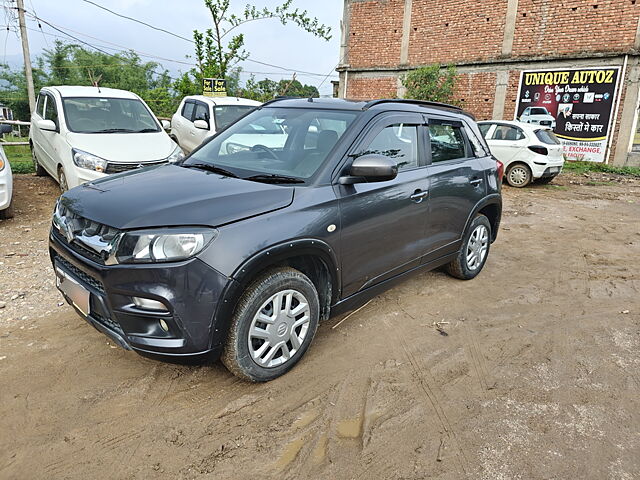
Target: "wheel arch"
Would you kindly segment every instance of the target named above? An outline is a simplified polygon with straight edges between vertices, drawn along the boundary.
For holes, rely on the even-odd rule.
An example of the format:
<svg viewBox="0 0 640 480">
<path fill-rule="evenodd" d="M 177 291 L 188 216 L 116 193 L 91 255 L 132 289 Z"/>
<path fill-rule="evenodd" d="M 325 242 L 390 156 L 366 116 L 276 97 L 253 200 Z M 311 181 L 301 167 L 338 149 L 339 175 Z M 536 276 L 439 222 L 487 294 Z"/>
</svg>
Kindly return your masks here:
<svg viewBox="0 0 640 480">
<path fill-rule="evenodd" d="M 492 244 L 496 240 L 500 223 L 502 210 L 502 202 L 500 194 L 492 194 L 479 202 L 474 208 L 467 220 L 464 231 L 466 231 L 469 225 L 478 214 L 481 214 L 487 217 L 491 226 L 491 240 Z"/>
</svg>

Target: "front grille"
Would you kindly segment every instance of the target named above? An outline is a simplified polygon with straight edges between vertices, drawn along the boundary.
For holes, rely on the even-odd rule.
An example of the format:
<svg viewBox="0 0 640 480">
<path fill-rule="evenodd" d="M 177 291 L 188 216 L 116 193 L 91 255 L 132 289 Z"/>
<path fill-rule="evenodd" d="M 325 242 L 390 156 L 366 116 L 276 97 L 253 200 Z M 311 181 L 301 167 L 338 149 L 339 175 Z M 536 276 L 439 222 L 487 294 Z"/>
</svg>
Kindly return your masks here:
<svg viewBox="0 0 640 480">
<path fill-rule="evenodd" d="M 119 163 L 109 162 L 105 171 L 105 173 L 110 174 L 119 173 L 133 170 L 149 166 L 153 166 L 168 163 L 166 160 L 162 160 L 158 161 L 147 162 L 127 163 Z"/>
<path fill-rule="evenodd" d="M 70 272 L 77 278 L 86 284 L 90 286 L 103 295 L 106 293 L 102 282 L 88 274 L 76 267 L 61 256 L 56 254 L 54 258 L 56 262 L 57 262 Z"/>
<path fill-rule="evenodd" d="M 541 120 L 540 125 L 549 126 L 553 123 L 550 121 L 542 121 Z"/>
<path fill-rule="evenodd" d="M 68 247 L 75 252 L 100 264 L 104 264 L 103 258 L 94 251 L 89 249 L 85 247 L 80 243 L 75 241 L 71 243 L 54 228 L 52 231 L 57 241 L 63 244 Z"/>
</svg>

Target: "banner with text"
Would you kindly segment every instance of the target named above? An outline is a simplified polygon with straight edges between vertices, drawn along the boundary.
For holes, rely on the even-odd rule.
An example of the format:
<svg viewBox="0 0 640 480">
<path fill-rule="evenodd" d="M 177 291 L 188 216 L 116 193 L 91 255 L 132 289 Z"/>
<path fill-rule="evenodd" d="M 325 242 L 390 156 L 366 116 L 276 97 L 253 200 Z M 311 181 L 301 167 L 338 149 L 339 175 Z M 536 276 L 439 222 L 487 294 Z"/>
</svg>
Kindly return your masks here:
<svg viewBox="0 0 640 480">
<path fill-rule="evenodd" d="M 528 123 L 550 126 L 562 143 L 565 157 L 568 160 L 604 162 L 610 134 L 613 108 L 615 104 L 620 67 L 610 67 L 574 69 L 522 71 L 521 73 L 515 119 Z"/>
</svg>

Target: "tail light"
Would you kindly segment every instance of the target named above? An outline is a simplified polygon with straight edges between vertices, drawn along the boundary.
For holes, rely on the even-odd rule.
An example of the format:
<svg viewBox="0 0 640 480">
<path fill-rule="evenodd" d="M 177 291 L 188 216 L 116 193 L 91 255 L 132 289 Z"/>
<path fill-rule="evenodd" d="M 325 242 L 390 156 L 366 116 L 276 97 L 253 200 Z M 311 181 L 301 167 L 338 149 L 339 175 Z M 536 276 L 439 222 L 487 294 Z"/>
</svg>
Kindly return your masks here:
<svg viewBox="0 0 640 480">
<path fill-rule="evenodd" d="M 529 149 L 535 153 L 542 155 L 548 155 L 548 150 L 546 147 L 540 146 L 528 146 Z"/>
<path fill-rule="evenodd" d="M 504 165 L 501 161 L 497 160 L 496 159 L 497 169 L 498 180 L 501 182 L 504 176 Z"/>
</svg>

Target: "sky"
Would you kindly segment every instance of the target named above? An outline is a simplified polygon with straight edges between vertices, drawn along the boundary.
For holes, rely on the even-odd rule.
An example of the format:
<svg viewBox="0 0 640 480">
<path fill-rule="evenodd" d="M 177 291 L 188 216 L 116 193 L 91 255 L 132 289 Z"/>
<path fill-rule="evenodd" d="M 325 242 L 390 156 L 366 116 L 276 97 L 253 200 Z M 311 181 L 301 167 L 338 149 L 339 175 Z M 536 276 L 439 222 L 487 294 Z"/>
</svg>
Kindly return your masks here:
<svg viewBox="0 0 640 480">
<path fill-rule="evenodd" d="M 319 86 L 326 75 L 330 74 L 320 89 L 321 94 L 331 94 L 331 80 L 338 79 L 335 70 L 339 60 L 340 22 L 342 18 L 343 0 L 293 0 L 293 5 L 301 10 L 307 10 L 310 16 L 317 17 L 320 22 L 332 27 L 332 39 L 328 42 L 313 36 L 291 23 L 285 26 L 275 19 L 251 22 L 237 29 L 245 35 L 245 48 L 251 59 L 299 71 L 296 78 L 303 83 Z M 38 17 L 82 40 L 113 53 L 119 50 L 132 49 L 142 53 L 171 60 L 161 60 L 140 55 L 143 60 L 159 62 L 174 75 L 191 67 L 177 62 L 194 62 L 186 57 L 193 54 L 193 44 L 170 35 L 114 15 L 82 0 L 24 0 L 26 12 L 35 13 Z M 129 16 L 191 39 L 194 28 L 202 31 L 212 27 L 211 15 L 202 0 L 92 0 L 118 13 Z M 18 68 L 22 63 L 22 54 L 19 37 L 13 28 L 7 32 L 6 25 L 16 26 L 4 7 L 0 19 L 0 60 Z M 41 21 L 42 30 L 33 18 L 27 18 L 27 24 L 32 59 L 52 45 L 57 36 L 64 39 L 64 35 Z M 248 61 L 240 65 L 244 70 L 240 80 L 245 81 L 253 71 L 257 80 L 267 77 L 275 80 L 291 78 L 292 72 Z M 284 0 L 232 0 L 231 9 L 239 15 L 249 1 L 258 7 L 268 7 L 272 9 Z M 15 5 L 15 0 L 1 0 L 0 6 Z M 303 72 L 322 74 L 313 76 Z"/>
</svg>

